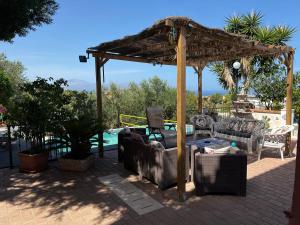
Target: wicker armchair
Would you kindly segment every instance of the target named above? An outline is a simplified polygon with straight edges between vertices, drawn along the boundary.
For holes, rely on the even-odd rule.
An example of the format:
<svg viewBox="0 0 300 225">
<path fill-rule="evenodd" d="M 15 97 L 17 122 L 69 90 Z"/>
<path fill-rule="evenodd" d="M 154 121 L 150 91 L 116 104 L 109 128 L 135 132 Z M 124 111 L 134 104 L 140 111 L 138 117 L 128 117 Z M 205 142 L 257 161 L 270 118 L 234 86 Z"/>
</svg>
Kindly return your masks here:
<svg viewBox="0 0 300 225">
<path fill-rule="evenodd" d="M 194 132 L 193 137 L 194 135 L 194 140 L 196 139 L 197 135 L 201 134 L 202 135 L 210 135 L 210 137 L 213 137 L 213 133 L 214 121 L 210 116 L 206 115 L 198 114 L 200 115 L 196 115 L 191 118 L 191 121 L 193 125 L 193 130 Z"/>
<path fill-rule="evenodd" d="M 236 194 L 242 196 L 246 196 L 247 174 L 247 155 L 243 153 L 233 154 L 203 154 L 199 152 L 195 154 L 195 163 L 193 176 L 193 181 L 195 186 L 196 194 L 199 195 L 204 195 L 207 193 L 225 193 Z"/>
<path fill-rule="evenodd" d="M 279 149 L 282 161 L 284 158 L 284 154 L 286 138 L 287 134 L 293 131 L 294 130 L 294 126 L 292 125 L 285 125 L 281 127 L 274 128 L 268 132 L 265 133 L 262 141 L 262 145 L 259 149 L 258 154 L 258 160 L 260 160 L 262 151 L 268 148 L 272 148 Z"/>
</svg>

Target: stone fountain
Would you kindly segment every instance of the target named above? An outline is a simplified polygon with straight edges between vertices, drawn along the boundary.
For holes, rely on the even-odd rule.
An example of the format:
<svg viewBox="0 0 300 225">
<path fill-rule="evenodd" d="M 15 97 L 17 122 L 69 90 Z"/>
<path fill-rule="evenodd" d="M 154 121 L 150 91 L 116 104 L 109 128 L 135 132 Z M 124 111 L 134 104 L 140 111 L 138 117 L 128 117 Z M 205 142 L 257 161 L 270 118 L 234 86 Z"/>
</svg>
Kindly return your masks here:
<svg viewBox="0 0 300 225">
<path fill-rule="evenodd" d="M 244 118 L 253 118 L 252 115 L 251 109 L 253 109 L 256 107 L 247 99 L 248 95 L 245 92 L 243 88 L 240 94 L 237 94 L 237 100 L 235 101 L 233 101 L 233 110 L 231 110 L 231 111 L 235 117 Z"/>
</svg>

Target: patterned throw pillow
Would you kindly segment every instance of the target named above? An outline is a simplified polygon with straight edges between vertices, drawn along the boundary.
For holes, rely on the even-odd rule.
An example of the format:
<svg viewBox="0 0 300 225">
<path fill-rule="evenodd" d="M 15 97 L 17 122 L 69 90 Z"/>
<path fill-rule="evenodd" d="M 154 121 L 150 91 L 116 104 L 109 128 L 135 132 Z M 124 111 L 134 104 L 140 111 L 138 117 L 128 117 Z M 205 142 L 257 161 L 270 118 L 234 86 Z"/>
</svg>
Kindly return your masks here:
<svg viewBox="0 0 300 225">
<path fill-rule="evenodd" d="M 228 124 L 228 130 L 234 130 L 234 126 L 236 125 L 237 121 L 235 120 L 231 120 Z"/>
<path fill-rule="evenodd" d="M 244 121 L 242 127 L 241 125 L 241 130 L 242 132 L 251 134 L 254 129 L 256 126 L 256 122 L 254 121 Z"/>
<path fill-rule="evenodd" d="M 240 131 L 241 129 L 242 121 L 238 120 L 236 120 L 232 128 L 233 131 Z"/>
<path fill-rule="evenodd" d="M 196 126 L 196 128 L 201 129 L 206 129 L 208 126 L 206 119 L 203 117 L 197 117 L 195 122 Z"/>
</svg>

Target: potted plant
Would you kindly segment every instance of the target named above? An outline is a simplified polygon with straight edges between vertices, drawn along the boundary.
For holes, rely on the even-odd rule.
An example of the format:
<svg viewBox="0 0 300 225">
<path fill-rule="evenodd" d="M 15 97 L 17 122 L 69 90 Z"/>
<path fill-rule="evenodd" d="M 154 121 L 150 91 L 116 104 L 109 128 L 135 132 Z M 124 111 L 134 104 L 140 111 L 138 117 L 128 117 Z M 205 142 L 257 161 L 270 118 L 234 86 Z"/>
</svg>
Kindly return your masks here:
<svg viewBox="0 0 300 225">
<path fill-rule="evenodd" d="M 60 169 L 64 170 L 77 171 L 84 171 L 94 164 L 94 157 L 91 151 L 91 140 L 97 140 L 93 137 L 100 131 L 100 127 L 97 123 L 96 116 L 96 103 L 91 94 L 86 93 L 86 92 L 68 91 L 68 94 L 71 100 L 69 105 L 67 107 L 69 116 L 66 120 L 62 122 L 63 126 L 63 130 L 62 135 L 65 145 L 71 149 L 71 152 L 65 155 L 59 159 L 59 165 Z"/>
<path fill-rule="evenodd" d="M 92 119 L 88 117 L 81 117 L 77 119 L 70 120 L 65 122 L 64 129 L 65 127 L 65 132 L 63 136 L 63 140 L 65 141 L 65 145 L 71 149 L 71 152 L 59 158 L 59 165 L 60 169 L 64 170 L 77 171 L 84 171 L 91 167 L 94 163 L 94 157 L 91 151 L 91 140 L 99 130 L 96 124 L 96 121 Z"/>
<path fill-rule="evenodd" d="M 18 127 L 17 132 L 18 136 L 24 138 L 26 141 L 26 149 L 19 153 L 20 165 L 20 171 L 25 172 L 40 172 L 47 169 L 48 163 L 49 148 L 46 143 L 46 134 L 54 129 L 54 124 L 62 112 L 63 106 L 68 100 L 66 96 L 64 96 L 64 91 L 63 87 L 68 83 L 62 79 L 54 81 L 52 78 L 47 79 L 37 78 L 34 82 L 25 82 L 21 88 L 21 94 L 15 97 L 8 112 L 9 112 L 9 123 Z"/>
</svg>

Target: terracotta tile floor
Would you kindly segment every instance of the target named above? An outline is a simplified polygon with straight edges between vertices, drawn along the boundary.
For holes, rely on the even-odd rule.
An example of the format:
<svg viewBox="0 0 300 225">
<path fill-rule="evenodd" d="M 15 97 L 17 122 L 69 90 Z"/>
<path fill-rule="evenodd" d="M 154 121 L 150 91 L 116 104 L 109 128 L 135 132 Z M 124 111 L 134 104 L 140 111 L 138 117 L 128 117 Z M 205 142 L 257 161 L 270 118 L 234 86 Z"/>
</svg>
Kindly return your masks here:
<svg viewBox="0 0 300 225">
<path fill-rule="evenodd" d="M 176 187 L 163 191 L 159 191 L 156 186 L 146 181 L 138 181 L 137 176 L 123 169 L 123 165 L 118 163 L 116 151 L 105 152 L 105 159 L 97 159 L 95 167 L 84 173 L 61 172 L 57 168 L 56 163 L 51 164 L 49 170 L 40 174 L 20 174 L 17 169 L 0 169 L 0 224 L 11 225 L 15 224 L 19 225 L 26 224 L 34 225 L 53 224 L 57 225 L 62 224 L 78 225 L 91 224 L 105 224 L 154 225 L 164 224 L 181 225 L 185 224 L 220 225 L 224 224 L 229 225 L 253 225 L 258 224 L 283 225 L 288 223 L 282 212 L 290 208 L 294 176 L 295 158 L 289 158 L 281 161 L 278 152 L 264 152 L 262 161 L 256 161 L 256 156 L 249 157 L 248 170 L 247 197 L 209 195 L 202 197 L 194 196 L 192 183 L 187 183 L 187 200 L 183 203 L 177 202 Z M 163 204 L 164 208 L 152 212 L 141 216 L 137 214 L 104 185 L 100 183 L 98 177 L 115 173 L 127 179 L 154 199 Z"/>
</svg>

